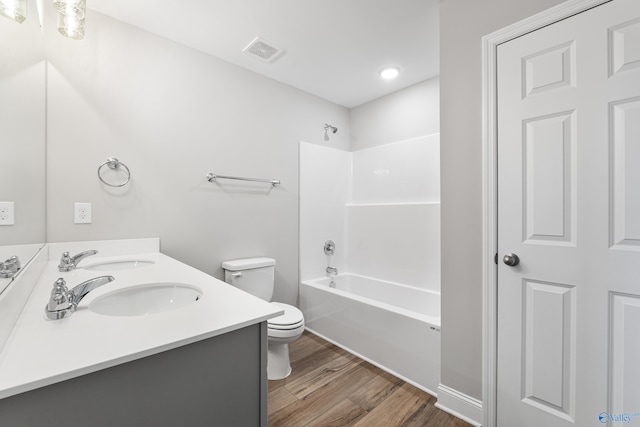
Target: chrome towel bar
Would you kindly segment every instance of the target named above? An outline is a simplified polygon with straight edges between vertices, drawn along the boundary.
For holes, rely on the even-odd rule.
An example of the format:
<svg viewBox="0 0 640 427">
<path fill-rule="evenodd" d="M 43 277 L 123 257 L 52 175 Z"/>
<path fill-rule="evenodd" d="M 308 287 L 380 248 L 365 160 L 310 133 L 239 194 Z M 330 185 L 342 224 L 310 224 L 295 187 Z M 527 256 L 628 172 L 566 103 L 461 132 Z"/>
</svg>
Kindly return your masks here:
<svg viewBox="0 0 640 427">
<path fill-rule="evenodd" d="M 207 180 L 210 182 L 214 182 L 217 179 L 226 179 L 237 180 L 257 182 L 261 182 L 270 183 L 274 187 L 280 186 L 280 180 L 274 179 L 260 179 L 256 178 L 238 177 L 218 175 L 210 172 L 207 176 Z"/>
</svg>

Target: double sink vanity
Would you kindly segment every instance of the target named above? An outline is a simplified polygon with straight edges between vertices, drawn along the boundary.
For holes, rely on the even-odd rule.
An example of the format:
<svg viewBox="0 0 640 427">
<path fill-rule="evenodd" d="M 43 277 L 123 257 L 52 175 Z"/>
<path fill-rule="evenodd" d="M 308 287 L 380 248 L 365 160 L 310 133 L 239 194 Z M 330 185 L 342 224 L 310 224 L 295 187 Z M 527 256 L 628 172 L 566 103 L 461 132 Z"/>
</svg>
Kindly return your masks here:
<svg viewBox="0 0 640 427">
<path fill-rule="evenodd" d="M 63 243 L 50 243 L 41 248 L 0 296 L 0 320 L 5 330 L 0 330 L 0 425 L 28 427 L 35 426 L 200 426 L 224 425 L 253 426 L 267 425 L 266 404 L 267 384 L 266 373 L 267 341 L 266 320 L 282 314 L 280 309 L 161 253 L 158 239 Z M 96 254 L 80 259 L 67 271 L 60 271 L 62 253 L 78 254 L 88 250 L 97 250 Z"/>
</svg>

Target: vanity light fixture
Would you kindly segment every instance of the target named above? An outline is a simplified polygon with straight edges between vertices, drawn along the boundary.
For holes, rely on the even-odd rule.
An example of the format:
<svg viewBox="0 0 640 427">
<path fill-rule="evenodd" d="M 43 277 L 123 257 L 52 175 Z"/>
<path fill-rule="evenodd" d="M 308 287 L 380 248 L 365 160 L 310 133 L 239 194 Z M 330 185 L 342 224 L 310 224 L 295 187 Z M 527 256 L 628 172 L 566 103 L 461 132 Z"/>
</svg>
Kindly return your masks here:
<svg viewBox="0 0 640 427">
<path fill-rule="evenodd" d="M 0 0 L 0 15 L 15 21 L 21 23 L 26 19 L 27 15 L 27 0 Z"/>
<path fill-rule="evenodd" d="M 84 18 L 85 11 L 86 7 L 86 0 L 53 0 L 54 6 L 59 13 L 66 15 L 75 16 L 79 18 Z"/>
<path fill-rule="evenodd" d="M 85 33 L 85 24 L 86 0 L 53 0 L 53 4 L 58 12 L 58 30 L 61 35 L 77 40 L 81 40 L 84 39 Z"/>
<path fill-rule="evenodd" d="M 382 69 L 379 73 L 382 78 L 386 80 L 391 80 L 395 78 L 399 75 L 400 71 L 399 67 L 393 66 L 389 66 L 391 67 L 386 67 Z"/>
<path fill-rule="evenodd" d="M 80 40 L 84 39 L 85 33 L 84 18 L 80 19 L 58 13 L 58 29 L 59 33 L 65 36 L 75 40 Z"/>
</svg>

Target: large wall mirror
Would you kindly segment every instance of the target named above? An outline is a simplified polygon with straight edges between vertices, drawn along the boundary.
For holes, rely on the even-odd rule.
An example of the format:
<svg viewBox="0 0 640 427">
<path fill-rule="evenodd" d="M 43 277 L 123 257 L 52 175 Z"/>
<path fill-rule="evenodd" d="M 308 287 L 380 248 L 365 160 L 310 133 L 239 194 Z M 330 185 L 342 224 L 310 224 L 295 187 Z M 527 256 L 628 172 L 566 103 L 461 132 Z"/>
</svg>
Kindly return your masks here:
<svg viewBox="0 0 640 427">
<path fill-rule="evenodd" d="M 27 19 L 19 23 L 0 15 L 0 202 L 13 202 L 14 225 L 3 225 L 0 217 L 0 262 L 17 254 L 24 266 L 46 241 L 45 173 L 46 151 L 46 66 L 43 35 L 41 29 L 36 0 L 28 0 Z M 11 279 L 0 278 L 0 293 L 10 283 Z"/>
</svg>

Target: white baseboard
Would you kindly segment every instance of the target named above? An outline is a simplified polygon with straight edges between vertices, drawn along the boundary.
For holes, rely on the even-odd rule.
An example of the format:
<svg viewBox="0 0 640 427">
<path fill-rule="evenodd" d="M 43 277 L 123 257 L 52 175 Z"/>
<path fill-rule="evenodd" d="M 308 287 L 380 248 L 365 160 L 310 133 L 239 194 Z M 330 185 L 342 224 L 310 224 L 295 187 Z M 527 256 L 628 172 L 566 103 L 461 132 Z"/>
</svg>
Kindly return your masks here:
<svg viewBox="0 0 640 427">
<path fill-rule="evenodd" d="M 456 390 L 439 383 L 438 390 L 438 398 L 435 406 L 440 409 L 477 427 L 481 427 L 482 423 L 482 402 L 479 400 L 466 395 Z"/>
</svg>

